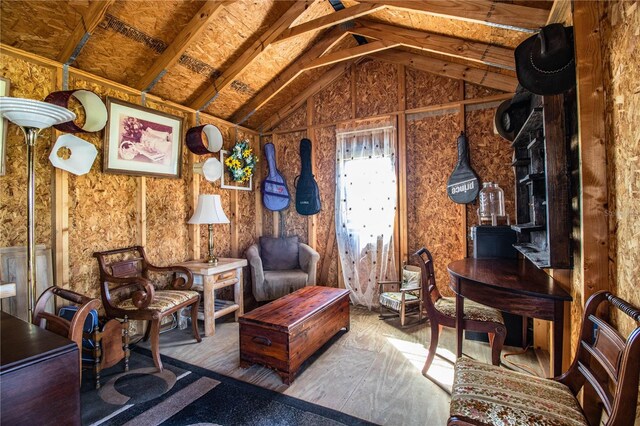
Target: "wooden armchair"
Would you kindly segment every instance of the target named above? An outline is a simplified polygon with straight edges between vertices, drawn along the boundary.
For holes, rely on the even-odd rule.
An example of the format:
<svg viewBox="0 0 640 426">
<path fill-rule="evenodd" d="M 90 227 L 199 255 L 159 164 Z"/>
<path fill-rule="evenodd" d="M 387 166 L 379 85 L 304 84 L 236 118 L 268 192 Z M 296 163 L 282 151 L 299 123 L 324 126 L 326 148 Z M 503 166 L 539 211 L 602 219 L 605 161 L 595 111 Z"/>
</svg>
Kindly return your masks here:
<svg viewBox="0 0 640 426">
<path fill-rule="evenodd" d="M 582 321 L 580 336 L 573 361 L 567 372 L 553 379 L 546 379 L 483 364 L 461 357 L 456 363 L 448 425 L 526 424 L 547 425 L 551 424 L 625 426 L 634 424 L 636 416 L 640 367 L 640 310 L 606 291 L 600 291 L 591 296 L 586 304 Z M 636 327 L 625 340 L 612 326 L 596 315 L 602 302 L 618 309 L 636 322 Z M 584 392 L 585 400 L 581 408 L 576 395 L 584 388 L 591 388 L 590 392 Z M 607 418 L 602 422 L 603 409 Z"/>
<path fill-rule="evenodd" d="M 94 298 L 90 298 L 69 290 L 64 289 L 56 286 L 51 286 L 44 291 L 37 300 L 33 315 L 32 323 L 37 326 L 67 338 L 73 341 L 77 344 L 79 353 L 79 371 L 82 372 L 82 350 L 83 328 L 85 321 L 91 310 L 98 309 L 100 305 L 100 301 Z M 57 296 L 63 299 L 79 305 L 78 310 L 70 321 L 59 316 L 54 313 L 46 312 L 46 307 L 49 300 L 52 296 Z"/>
<path fill-rule="evenodd" d="M 422 269 L 422 282 L 424 297 L 424 302 L 429 317 L 431 330 L 431 340 L 428 355 L 421 374 L 426 376 L 435 355 L 439 339 L 439 334 L 442 327 L 455 328 L 456 316 L 455 297 L 442 297 L 436 285 L 432 254 L 424 247 L 414 254 L 420 257 L 420 265 Z M 488 333 L 492 351 L 492 365 L 500 365 L 500 356 L 506 335 L 506 329 L 502 315 L 499 310 L 466 299 L 464 306 L 464 329 L 477 332 Z"/>
<path fill-rule="evenodd" d="M 122 318 L 127 317 L 131 320 L 142 320 L 148 322 L 145 334 L 145 341 L 151 335 L 151 348 L 155 365 L 161 372 L 163 368 L 159 351 L 159 334 L 161 320 L 185 307 L 191 307 L 192 329 L 197 342 L 201 342 L 197 320 L 200 297 L 198 292 L 190 290 L 193 282 L 193 274 L 186 268 L 178 266 L 158 267 L 149 263 L 143 247 L 139 246 L 93 253 L 98 261 L 100 271 L 101 291 L 102 302 L 108 317 L 115 318 Z M 149 278 L 149 272 L 156 272 L 174 274 L 169 290 L 157 290 Z M 185 278 L 175 276 L 175 272 L 180 272 Z"/>
<path fill-rule="evenodd" d="M 402 328 L 405 324 L 405 318 L 407 314 L 418 314 L 418 322 L 422 321 L 423 303 L 423 295 L 420 277 L 421 275 L 421 268 L 411 265 L 404 265 L 402 273 L 402 281 L 378 281 L 379 288 L 380 318 L 385 319 L 399 316 Z M 397 291 L 384 291 L 386 287 L 393 285 L 399 287 Z M 383 312 L 383 310 L 392 311 L 392 314 Z"/>
</svg>

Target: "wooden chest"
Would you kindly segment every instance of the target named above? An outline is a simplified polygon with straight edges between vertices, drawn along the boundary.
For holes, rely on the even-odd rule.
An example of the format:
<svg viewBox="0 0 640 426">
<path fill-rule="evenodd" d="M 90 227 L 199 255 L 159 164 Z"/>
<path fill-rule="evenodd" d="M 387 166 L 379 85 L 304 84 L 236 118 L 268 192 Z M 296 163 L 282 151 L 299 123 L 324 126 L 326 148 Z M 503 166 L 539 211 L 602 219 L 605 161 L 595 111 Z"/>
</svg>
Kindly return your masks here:
<svg viewBox="0 0 640 426">
<path fill-rule="evenodd" d="M 317 286 L 305 287 L 250 312 L 239 318 L 240 336 L 240 367 L 245 368 L 256 363 L 275 369 L 285 384 L 290 384 L 301 365 L 342 328 L 349 329 L 349 290 Z"/>
</svg>

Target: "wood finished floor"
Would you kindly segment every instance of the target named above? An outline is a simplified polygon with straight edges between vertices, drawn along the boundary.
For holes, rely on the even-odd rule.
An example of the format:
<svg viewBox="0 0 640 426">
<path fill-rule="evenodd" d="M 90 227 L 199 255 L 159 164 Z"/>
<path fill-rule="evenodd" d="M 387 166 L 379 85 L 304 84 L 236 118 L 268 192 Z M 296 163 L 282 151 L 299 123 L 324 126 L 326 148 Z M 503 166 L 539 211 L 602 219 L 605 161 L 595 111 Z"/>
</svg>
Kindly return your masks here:
<svg viewBox="0 0 640 426">
<path fill-rule="evenodd" d="M 380 321 L 376 313 L 360 307 L 351 307 L 351 328 L 349 332 L 341 332 L 305 365 L 291 386 L 285 386 L 275 372 L 257 365 L 244 369 L 239 368 L 238 325 L 235 321 L 216 324 L 216 334 L 196 344 L 189 329 L 162 333 L 160 345 L 162 354 L 244 381 L 382 425 L 446 425 L 450 397 L 443 389 L 420 374 L 429 343 L 430 331 L 427 322 L 400 330 L 398 320 Z M 450 363 L 437 355 L 428 374 L 435 379 L 445 388 L 450 389 L 453 376 L 453 363 L 455 348 L 455 330 L 445 328 L 441 334 L 437 354 L 451 361 Z M 490 363 L 490 349 L 487 343 L 465 340 L 463 353 L 479 361 Z M 515 361 L 542 376 L 542 371 L 533 352 L 529 350 L 526 354 L 509 357 L 509 361 Z M 506 347 L 503 352 L 518 352 L 519 348 Z"/>
</svg>

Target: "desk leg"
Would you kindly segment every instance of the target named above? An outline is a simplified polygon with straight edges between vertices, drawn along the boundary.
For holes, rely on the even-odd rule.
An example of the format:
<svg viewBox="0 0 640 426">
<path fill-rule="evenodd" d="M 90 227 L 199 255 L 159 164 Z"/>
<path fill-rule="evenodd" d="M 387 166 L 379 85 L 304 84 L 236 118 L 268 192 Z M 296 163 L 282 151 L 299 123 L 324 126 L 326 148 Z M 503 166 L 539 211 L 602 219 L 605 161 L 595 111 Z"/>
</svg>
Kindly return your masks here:
<svg viewBox="0 0 640 426">
<path fill-rule="evenodd" d="M 463 334 L 463 326 L 464 304 L 464 298 L 460 295 L 461 289 L 461 282 L 462 281 L 458 280 L 458 291 L 456 294 L 456 325 L 457 345 L 457 349 L 456 358 L 460 358 L 462 356 Z"/>
<path fill-rule="evenodd" d="M 215 333 L 215 295 L 213 287 L 215 281 L 213 276 L 204 276 L 203 278 L 204 294 L 203 292 L 204 300 L 204 310 L 205 336 L 213 336 Z"/>
<path fill-rule="evenodd" d="M 235 321 L 237 322 L 240 316 L 244 314 L 243 305 L 243 268 L 236 268 L 236 275 L 238 282 L 234 286 L 234 303 L 238 304 L 239 306 L 238 310 L 235 311 Z"/>
<path fill-rule="evenodd" d="M 552 350 L 551 365 L 550 369 L 553 377 L 561 376 L 562 371 L 563 349 L 564 308 L 564 306 L 562 301 L 554 303 L 554 318 L 552 326 L 552 333 L 553 345 Z"/>
</svg>

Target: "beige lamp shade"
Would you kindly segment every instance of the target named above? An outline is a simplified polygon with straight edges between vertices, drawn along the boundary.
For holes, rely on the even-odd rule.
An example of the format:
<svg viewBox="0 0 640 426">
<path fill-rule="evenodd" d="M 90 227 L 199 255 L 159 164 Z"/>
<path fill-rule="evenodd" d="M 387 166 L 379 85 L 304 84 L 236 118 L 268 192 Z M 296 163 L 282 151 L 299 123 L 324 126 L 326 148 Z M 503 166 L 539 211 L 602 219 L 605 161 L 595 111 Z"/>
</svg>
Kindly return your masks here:
<svg viewBox="0 0 640 426">
<path fill-rule="evenodd" d="M 195 212 L 188 222 L 190 224 L 225 224 L 230 222 L 222 208 L 220 195 L 205 194 L 201 194 L 198 199 L 198 203 Z"/>
</svg>

